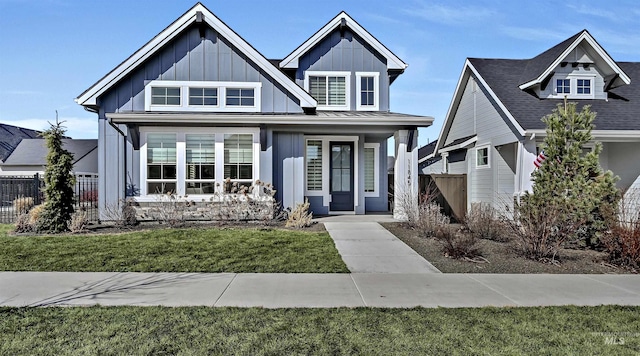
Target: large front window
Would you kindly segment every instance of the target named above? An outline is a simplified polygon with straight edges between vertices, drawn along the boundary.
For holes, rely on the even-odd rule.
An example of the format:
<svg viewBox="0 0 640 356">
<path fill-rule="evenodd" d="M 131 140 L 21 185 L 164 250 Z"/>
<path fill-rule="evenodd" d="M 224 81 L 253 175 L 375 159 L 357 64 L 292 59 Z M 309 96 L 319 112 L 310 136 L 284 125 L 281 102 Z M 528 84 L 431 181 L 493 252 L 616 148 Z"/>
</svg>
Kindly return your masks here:
<svg viewBox="0 0 640 356">
<path fill-rule="evenodd" d="M 176 193 L 177 168 L 176 143 L 176 134 L 149 134 L 147 138 L 147 192 L 153 194 Z"/>
<path fill-rule="evenodd" d="M 259 144 L 255 140 L 258 136 L 258 129 L 250 128 L 158 128 L 151 132 L 141 129 L 141 140 L 143 144 L 141 148 L 141 196 L 174 193 L 178 196 L 238 192 L 238 189 L 227 189 L 231 187 L 248 186 L 258 178 L 259 164 L 258 157 Z"/>
</svg>

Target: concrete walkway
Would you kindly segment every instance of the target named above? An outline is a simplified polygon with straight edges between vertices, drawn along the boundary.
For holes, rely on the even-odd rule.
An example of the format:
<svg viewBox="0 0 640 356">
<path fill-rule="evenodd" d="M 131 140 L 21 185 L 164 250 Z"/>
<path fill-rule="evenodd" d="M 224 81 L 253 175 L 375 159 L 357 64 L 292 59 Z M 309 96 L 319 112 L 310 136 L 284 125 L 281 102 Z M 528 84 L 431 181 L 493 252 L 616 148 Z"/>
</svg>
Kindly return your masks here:
<svg viewBox="0 0 640 356">
<path fill-rule="evenodd" d="M 433 265 L 376 222 L 355 222 L 351 221 L 339 222 L 332 222 L 328 220 L 324 222 L 325 228 L 333 239 L 337 249 L 346 265 L 352 273 L 412 273 L 416 274 L 429 273 L 441 273 Z"/>
<path fill-rule="evenodd" d="M 479 274 L 231 274 L 163 273 L 83 273 L 61 272 L 0 272 L 0 306 L 28 306 L 129 305 L 265 307 L 270 308 L 309 307 L 450 307 L 584 305 L 616 304 L 640 306 L 640 275 L 501 275 Z"/>
</svg>

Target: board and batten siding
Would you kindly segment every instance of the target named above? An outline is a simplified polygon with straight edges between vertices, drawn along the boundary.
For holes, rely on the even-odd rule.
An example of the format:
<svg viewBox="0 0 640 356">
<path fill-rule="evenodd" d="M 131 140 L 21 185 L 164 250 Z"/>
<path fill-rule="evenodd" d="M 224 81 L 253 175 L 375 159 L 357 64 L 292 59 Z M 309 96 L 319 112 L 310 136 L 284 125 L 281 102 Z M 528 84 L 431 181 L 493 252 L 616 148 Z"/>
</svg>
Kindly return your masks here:
<svg viewBox="0 0 640 356">
<path fill-rule="evenodd" d="M 356 110 L 356 72 L 379 72 L 379 98 L 380 102 L 379 111 L 389 111 L 389 76 L 387 72 L 387 60 L 361 38 L 348 29 L 344 30 L 344 36 L 341 36 L 340 31 L 336 29 L 328 36 L 299 59 L 299 66 L 296 73 L 296 83 L 304 88 L 305 71 L 351 71 L 350 104 L 350 110 Z"/>
<path fill-rule="evenodd" d="M 145 103 L 144 86 L 150 81 L 157 80 L 180 81 L 220 81 L 243 82 L 261 82 L 261 111 L 265 113 L 301 113 L 302 110 L 297 99 L 263 71 L 254 63 L 211 28 L 206 29 L 204 38 L 201 38 L 197 27 L 191 27 L 166 45 L 162 50 L 151 57 L 130 74 L 122 80 L 113 88 L 100 97 L 101 108 L 106 112 L 137 112 L 145 110 Z"/>
<path fill-rule="evenodd" d="M 276 191 L 276 201 L 281 202 L 284 208 L 295 208 L 296 203 L 302 203 L 304 200 L 304 192 L 305 172 L 304 168 L 305 146 L 304 135 L 301 133 L 295 133 L 273 132 L 273 174 L 274 184 Z"/>
</svg>

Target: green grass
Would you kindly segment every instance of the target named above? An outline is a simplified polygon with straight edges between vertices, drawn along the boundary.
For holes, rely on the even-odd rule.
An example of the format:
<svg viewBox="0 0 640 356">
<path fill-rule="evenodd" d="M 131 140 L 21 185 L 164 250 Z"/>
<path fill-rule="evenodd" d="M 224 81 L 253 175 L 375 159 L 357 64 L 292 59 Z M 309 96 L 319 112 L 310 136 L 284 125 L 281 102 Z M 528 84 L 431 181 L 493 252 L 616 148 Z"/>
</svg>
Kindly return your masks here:
<svg viewBox="0 0 640 356">
<path fill-rule="evenodd" d="M 70 271 L 85 272 L 90 271 L 145 272 L 197 272 L 272 273 L 345 273 L 349 272 L 336 249 L 332 239 L 326 232 L 307 232 L 273 229 L 215 229 L 211 228 L 193 229 L 170 229 L 152 230 L 110 235 L 7 236 L 8 227 L 4 224 L 0 229 L 0 271 Z"/>
<path fill-rule="evenodd" d="M 597 307 L 494 308 L 469 309 L 277 309 L 125 307 L 54 308 L 0 309 L 0 355 L 30 354 L 45 355 L 123 354 L 146 355 L 180 354 L 247 355 L 338 355 L 353 354 L 380 355 L 472 355 L 476 354 L 585 355 L 630 355 L 640 353 L 640 307 L 601 306 Z M 607 344 L 606 337 L 613 337 L 617 345 Z"/>
</svg>

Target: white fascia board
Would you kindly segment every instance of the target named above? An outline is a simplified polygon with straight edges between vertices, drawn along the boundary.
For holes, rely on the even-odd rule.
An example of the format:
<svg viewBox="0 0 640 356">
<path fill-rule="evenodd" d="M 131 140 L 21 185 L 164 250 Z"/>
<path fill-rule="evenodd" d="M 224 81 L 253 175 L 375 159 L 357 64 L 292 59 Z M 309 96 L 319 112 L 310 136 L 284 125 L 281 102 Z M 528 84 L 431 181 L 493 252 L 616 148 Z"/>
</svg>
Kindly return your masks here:
<svg viewBox="0 0 640 356">
<path fill-rule="evenodd" d="M 430 154 L 418 160 L 418 163 L 421 163 L 427 160 L 435 157 L 435 154 L 433 153 Z"/>
<path fill-rule="evenodd" d="M 343 11 L 290 54 L 279 63 L 280 68 L 291 69 L 297 69 L 299 64 L 299 58 L 316 45 L 333 31 L 340 23 L 342 19 L 346 20 L 347 26 L 387 59 L 387 65 L 388 69 L 395 69 L 404 70 L 409 66 L 393 53 L 361 26 L 347 14 Z"/>
<path fill-rule="evenodd" d="M 500 109 L 505 114 L 512 124 L 523 137 L 525 135 L 525 131 L 494 92 L 480 75 L 468 59 L 467 59 L 455 90 L 454 96 L 448 109 L 447 114 L 438 139 L 438 143 L 433 154 L 440 152 L 445 143 L 445 139 L 448 132 L 454 119 L 457 108 L 463 95 L 466 84 L 473 73 L 480 83 L 487 91 L 498 105 Z"/>
<path fill-rule="evenodd" d="M 242 52 L 268 74 L 299 99 L 301 107 L 317 107 L 317 101 L 310 95 L 287 77 L 274 66 L 262 55 L 200 3 L 198 3 L 154 38 L 85 92 L 75 99 L 76 103 L 85 106 L 97 105 L 96 99 L 113 85 L 132 71 L 136 69 L 138 65 L 156 53 L 167 43 L 179 34 L 195 20 L 197 12 L 201 12 L 204 16 L 204 20 L 213 28 Z"/>
<path fill-rule="evenodd" d="M 518 87 L 522 90 L 527 89 L 542 82 L 553 71 L 582 41 L 586 41 L 596 52 L 614 72 L 618 74 L 620 78 L 625 84 L 629 85 L 631 81 L 627 75 L 587 31 L 583 31 L 583 33 L 569 46 L 565 50 L 539 77 L 529 82 L 523 84 Z"/>
<path fill-rule="evenodd" d="M 467 140 L 456 145 L 440 149 L 440 152 L 444 153 L 454 151 L 460 149 L 466 148 L 478 141 L 477 136 L 475 136 Z"/>
<path fill-rule="evenodd" d="M 635 142 L 640 141 L 640 130 L 592 130 L 591 132 L 592 140 L 595 140 L 607 142 Z M 526 130 L 526 136 L 541 137 L 546 137 L 547 135 L 546 130 L 540 129 L 536 130 Z"/>
</svg>

